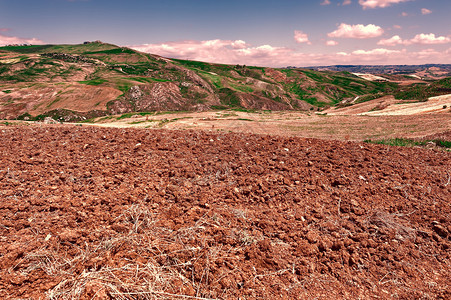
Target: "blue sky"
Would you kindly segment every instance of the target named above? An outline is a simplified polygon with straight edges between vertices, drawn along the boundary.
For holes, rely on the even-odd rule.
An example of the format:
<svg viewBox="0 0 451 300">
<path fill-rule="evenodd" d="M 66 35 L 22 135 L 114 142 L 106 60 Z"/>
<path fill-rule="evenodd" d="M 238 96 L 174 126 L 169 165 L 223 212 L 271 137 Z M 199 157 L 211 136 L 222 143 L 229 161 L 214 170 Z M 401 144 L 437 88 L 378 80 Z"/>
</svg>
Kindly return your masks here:
<svg viewBox="0 0 451 300">
<path fill-rule="evenodd" d="M 224 63 L 271 66 L 281 66 L 291 65 L 300 66 L 334 64 L 390 64 L 451 63 L 451 0 L 281 0 L 277 1 L 261 0 L 222 1 L 206 0 L 6 0 L 0 0 L 0 44 L 29 43 L 74 44 L 89 40 L 98 40 L 170 57 L 201 60 Z"/>
</svg>

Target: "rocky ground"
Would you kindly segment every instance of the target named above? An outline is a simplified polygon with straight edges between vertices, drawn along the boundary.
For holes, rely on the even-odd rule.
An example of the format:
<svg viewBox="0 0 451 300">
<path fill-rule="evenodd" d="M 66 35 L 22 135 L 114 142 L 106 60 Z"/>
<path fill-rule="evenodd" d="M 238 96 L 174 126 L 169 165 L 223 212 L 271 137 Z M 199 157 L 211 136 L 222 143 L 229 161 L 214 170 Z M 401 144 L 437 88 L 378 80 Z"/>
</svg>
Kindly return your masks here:
<svg viewBox="0 0 451 300">
<path fill-rule="evenodd" d="M 0 126 L 0 298 L 21 299 L 310 299 L 355 299 L 359 298 L 450 299 L 450 238 L 451 152 L 428 149 L 391 147 L 361 143 L 234 133 L 209 133 L 201 131 L 180 131 L 106 128 L 62 125 Z"/>
</svg>

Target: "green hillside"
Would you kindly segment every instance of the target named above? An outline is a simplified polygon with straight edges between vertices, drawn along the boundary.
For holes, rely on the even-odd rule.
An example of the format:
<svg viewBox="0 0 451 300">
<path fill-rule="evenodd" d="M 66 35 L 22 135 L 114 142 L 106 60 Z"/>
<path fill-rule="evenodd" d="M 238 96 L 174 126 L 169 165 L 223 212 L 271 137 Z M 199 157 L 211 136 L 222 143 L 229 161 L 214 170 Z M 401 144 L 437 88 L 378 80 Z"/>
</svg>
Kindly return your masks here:
<svg viewBox="0 0 451 300">
<path fill-rule="evenodd" d="M 232 108 L 278 110 L 319 110 L 325 107 L 333 106 L 344 100 L 361 96 L 370 97 L 401 92 L 396 83 L 384 82 L 375 82 L 362 79 L 348 72 L 317 71 L 305 69 L 278 69 L 236 65 L 227 65 L 165 58 L 101 42 L 94 42 L 78 45 L 49 45 L 0 47 L 0 119 L 41 119 L 47 116 L 63 121 L 82 120 L 89 117 L 134 112 L 178 110 L 203 110 Z"/>
</svg>

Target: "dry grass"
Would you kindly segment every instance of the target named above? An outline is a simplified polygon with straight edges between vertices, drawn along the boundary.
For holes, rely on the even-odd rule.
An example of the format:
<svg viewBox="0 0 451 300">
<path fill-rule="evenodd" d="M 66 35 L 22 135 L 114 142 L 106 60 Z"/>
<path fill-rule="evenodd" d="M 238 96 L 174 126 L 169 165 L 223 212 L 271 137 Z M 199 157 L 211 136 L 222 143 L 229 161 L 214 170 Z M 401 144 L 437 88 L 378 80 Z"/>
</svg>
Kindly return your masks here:
<svg viewBox="0 0 451 300">
<path fill-rule="evenodd" d="M 76 255 L 62 254 L 60 247 L 68 247 L 64 242 L 55 246 L 50 244 L 26 255 L 16 267 L 20 267 L 22 275 L 26 276 L 39 269 L 58 283 L 45 294 L 50 299 L 108 298 L 119 299 L 208 299 L 212 296 L 222 298 L 227 294 L 227 290 L 222 291 L 222 295 L 210 294 L 212 284 L 218 285 L 221 279 L 228 276 L 230 272 L 222 272 L 213 275 L 212 270 L 217 260 L 232 259 L 233 254 L 241 247 L 255 242 L 254 238 L 244 230 L 233 234 L 240 244 L 238 248 L 210 246 L 213 237 L 205 233 L 209 229 L 229 225 L 221 215 L 205 215 L 192 225 L 173 230 L 161 226 L 157 217 L 145 204 L 134 204 L 127 207 L 116 219 L 116 224 L 122 224 L 127 229 L 119 233 L 106 230 L 98 232 L 105 237 L 101 242 L 94 244 L 86 244 L 82 247 L 74 245 L 67 253 L 77 251 Z M 121 258 L 113 257 L 119 253 Z"/>
</svg>

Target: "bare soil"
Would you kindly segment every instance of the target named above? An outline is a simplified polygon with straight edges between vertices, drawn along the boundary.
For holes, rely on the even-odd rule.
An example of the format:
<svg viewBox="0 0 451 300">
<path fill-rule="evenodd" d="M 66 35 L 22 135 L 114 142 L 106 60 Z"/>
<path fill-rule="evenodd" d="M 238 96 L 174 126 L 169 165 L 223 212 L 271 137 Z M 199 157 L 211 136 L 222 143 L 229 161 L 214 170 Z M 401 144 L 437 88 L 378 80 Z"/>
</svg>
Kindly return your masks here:
<svg viewBox="0 0 451 300">
<path fill-rule="evenodd" d="M 444 114 L 451 115 L 451 95 L 444 95 L 440 96 L 432 97 L 423 102 L 404 100 L 398 100 L 393 96 L 385 96 L 380 98 L 346 107 L 340 108 L 331 108 L 323 112 L 332 115 L 357 115 L 380 116 L 401 116 L 429 114 Z"/>
<path fill-rule="evenodd" d="M 307 299 L 371 299 L 375 298 L 414 299 L 450 299 L 451 168 L 451 153 L 426 149 L 392 147 L 360 143 L 237 133 L 210 133 L 203 131 L 180 131 L 59 125 L 36 126 L 0 126 L 0 297 L 6 299 Z"/>
<path fill-rule="evenodd" d="M 147 128 L 186 129 L 205 130 L 213 132 L 232 132 L 265 134 L 289 136 L 308 137 L 335 140 L 348 140 L 361 141 L 369 139 L 394 138 L 398 137 L 407 138 L 418 138 L 429 135 L 442 133 L 451 130 L 451 108 L 442 113 L 411 115 L 385 115 L 377 116 L 316 114 L 312 113 L 283 111 L 285 112 L 258 112 L 220 111 L 178 113 L 142 116 L 138 114 L 118 120 L 117 117 L 98 118 L 93 125 L 107 127 L 132 128 Z"/>
</svg>

